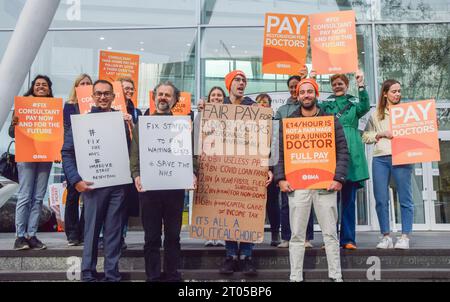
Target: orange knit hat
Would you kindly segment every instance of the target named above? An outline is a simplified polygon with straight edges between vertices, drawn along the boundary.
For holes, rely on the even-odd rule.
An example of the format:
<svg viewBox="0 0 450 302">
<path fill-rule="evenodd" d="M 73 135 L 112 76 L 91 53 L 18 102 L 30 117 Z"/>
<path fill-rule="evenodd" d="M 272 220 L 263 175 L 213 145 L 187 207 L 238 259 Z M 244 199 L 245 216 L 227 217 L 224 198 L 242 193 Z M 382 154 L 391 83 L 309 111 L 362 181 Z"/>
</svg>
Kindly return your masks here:
<svg viewBox="0 0 450 302">
<path fill-rule="evenodd" d="M 317 98 L 319 95 L 319 87 L 316 81 L 315 80 L 310 78 L 307 78 L 302 80 L 297 84 L 296 89 L 296 93 L 298 97 L 299 94 L 300 86 L 307 83 L 311 84 L 314 88 L 316 95 Z"/>
<path fill-rule="evenodd" d="M 244 72 L 240 70 L 235 70 L 233 71 L 232 71 L 225 76 L 225 85 L 228 91 L 230 91 L 231 85 L 232 82 L 235 77 L 239 75 L 244 77 L 246 80 L 246 76 Z"/>
</svg>

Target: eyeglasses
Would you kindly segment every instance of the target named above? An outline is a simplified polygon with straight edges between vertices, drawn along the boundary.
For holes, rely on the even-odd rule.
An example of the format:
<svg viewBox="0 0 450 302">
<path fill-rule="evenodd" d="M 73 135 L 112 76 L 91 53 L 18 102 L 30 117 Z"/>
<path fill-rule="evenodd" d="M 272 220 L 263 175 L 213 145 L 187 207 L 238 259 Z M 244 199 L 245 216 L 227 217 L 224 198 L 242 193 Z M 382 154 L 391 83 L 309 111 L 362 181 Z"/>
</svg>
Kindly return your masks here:
<svg viewBox="0 0 450 302">
<path fill-rule="evenodd" d="M 98 91 L 95 91 L 93 94 L 94 97 L 97 98 L 101 98 L 102 94 L 105 98 L 110 98 L 115 96 L 115 94 L 113 92 L 109 91 L 102 92 Z"/>
</svg>

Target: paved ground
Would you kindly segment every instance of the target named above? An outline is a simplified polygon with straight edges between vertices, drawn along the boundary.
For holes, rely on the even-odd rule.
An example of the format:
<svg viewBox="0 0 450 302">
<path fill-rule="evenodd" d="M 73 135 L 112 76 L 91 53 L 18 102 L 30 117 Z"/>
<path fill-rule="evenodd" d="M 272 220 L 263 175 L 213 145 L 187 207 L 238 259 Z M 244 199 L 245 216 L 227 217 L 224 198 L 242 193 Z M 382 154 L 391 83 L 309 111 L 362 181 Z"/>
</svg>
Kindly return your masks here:
<svg viewBox="0 0 450 302">
<path fill-rule="evenodd" d="M 410 247 L 413 249 L 450 249 L 450 232 L 421 232 L 417 231 L 411 236 Z M 50 249 L 66 249 L 67 245 L 66 238 L 64 233 L 39 233 L 38 238 L 44 242 Z M 357 232 L 358 248 L 374 248 L 379 240 L 379 234 L 376 232 Z M 144 233 L 141 231 L 130 231 L 127 236 L 126 241 L 130 249 L 143 249 Z M 194 248 L 198 248 L 203 247 L 204 240 L 193 239 L 189 238 L 189 234 L 183 231 L 181 234 L 181 247 Z M 12 250 L 15 237 L 14 233 L 0 233 L 0 250 Z M 315 232 L 315 238 L 312 242 L 315 248 L 319 248 L 322 244 L 322 237 L 320 232 Z M 256 245 L 256 248 L 266 248 L 270 247 L 270 233 L 266 232 L 264 243 Z M 82 247 L 71 247 L 77 249 Z M 394 234 L 398 236 L 399 234 Z"/>
</svg>

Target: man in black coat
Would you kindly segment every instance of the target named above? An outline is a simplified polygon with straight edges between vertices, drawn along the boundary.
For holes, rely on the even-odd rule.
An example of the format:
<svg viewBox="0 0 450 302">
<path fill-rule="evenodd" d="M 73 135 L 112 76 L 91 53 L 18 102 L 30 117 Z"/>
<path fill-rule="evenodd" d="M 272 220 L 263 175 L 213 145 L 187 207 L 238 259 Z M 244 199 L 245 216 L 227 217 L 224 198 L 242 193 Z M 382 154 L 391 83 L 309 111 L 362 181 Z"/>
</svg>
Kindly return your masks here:
<svg viewBox="0 0 450 302">
<path fill-rule="evenodd" d="M 333 181 L 326 190 L 294 190 L 286 179 L 284 161 L 283 129 L 280 126 L 280 159 L 278 163 L 274 168 L 274 176 L 275 182 L 279 184 L 280 190 L 288 193 L 290 214 L 290 225 L 292 233 L 289 244 L 290 264 L 290 280 L 299 282 L 303 280 L 303 265 L 305 249 L 306 231 L 312 203 L 321 228 L 324 239 L 330 278 L 334 281 L 342 281 L 340 261 L 339 240 L 337 234 L 336 225 L 338 217 L 337 204 L 337 192 L 341 190 L 346 178 L 349 157 L 347 145 L 343 129 L 338 120 L 334 118 L 335 141 L 336 151 L 336 166 Z M 317 83 L 312 79 L 304 79 L 297 85 L 297 96 L 300 102 L 300 108 L 293 113 L 289 118 L 304 117 L 315 117 L 328 115 L 320 110 L 317 104 L 317 97 L 319 94 Z"/>
</svg>

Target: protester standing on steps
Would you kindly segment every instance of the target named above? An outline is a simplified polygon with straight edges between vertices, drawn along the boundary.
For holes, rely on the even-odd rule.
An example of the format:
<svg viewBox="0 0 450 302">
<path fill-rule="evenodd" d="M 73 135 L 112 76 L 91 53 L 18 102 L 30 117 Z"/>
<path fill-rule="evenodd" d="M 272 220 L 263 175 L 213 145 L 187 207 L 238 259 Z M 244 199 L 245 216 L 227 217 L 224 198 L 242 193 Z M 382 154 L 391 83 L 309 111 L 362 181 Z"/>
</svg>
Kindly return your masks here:
<svg viewBox="0 0 450 302">
<path fill-rule="evenodd" d="M 18 162 L 17 166 L 19 182 L 19 188 L 15 215 L 16 235 L 16 239 L 14 243 L 14 250 L 36 249 L 40 250 L 48 248 L 36 236 L 38 228 L 42 205 L 46 192 L 50 173 L 52 166 L 52 162 Z M 53 97 L 52 88 L 52 83 L 49 77 L 44 75 L 38 75 L 33 79 L 30 89 L 23 95 L 27 97 Z M 19 118 L 13 114 L 12 122 L 9 128 L 9 137 L 15 138 L 15 126 L 19 124 Z"/>
<path fill-rule="evenodd" d="M 253 243 L 232 241 L 225 241 L 226 257 L 219 271 L 222 274 L 232 274 L 237 271 L 241 270 L 246 276 L 255 276 L 257 273 L 252 257 L 254 245 Z M 244 72 L 240 70 L 233 70 L 225 76 L 225 83 L 226 87 L 229 92 L 229 97 L 225 97 L 224 104 L 232 104 L 239 105 L 256 106 L 256 103 L 251 98 L 244 96 L 245 89 L 247 85 L 247 78 Z M 268 173 L 268 178 L 266 182 L 266 187 L 270 184 L 273 178 L 273 174 L 270 170 Z"/>
<path fill-rule="evenodd" d="M 207 103 L 221 104 L 223 103 L 226 96 L 225 91 L 219 86 L 215 86 L 210 89 L 206 102 Z M 222 240 L 207 240 L 205 243 L 205 247 L 220 247 L 225 245 L 224 241 Z M 199 100 L 198 105 L 198 110 L 201 111 L 204 109 L 205 102 L 203 100 Z"/>
<path fill-rule="evenodd" d="M 266 211 L 269 221 L 271 229 L 271 241 L 270 245 L 277 247 L 280 243 L 280 210 L 279 195 L 280 193 L 279 188 L 273 180 L 268 187 L 267 192 Z M 267 108 L 271 108 L 272 101 L 271 97 L 267 94 L 263 93 L 264 94 L 259 94 L 256 98 L 256 102 L 259 106 Z M 268 168 L 273 172 L 273 165 Z"/>
<path fill-rule="evenodd" d="M 337 192 L 341 190 L 346 178 L 349 155 L 343 129 L 336 117 L 334 120 L 335 136 L 336 158 L 336 167 L 333 180 L 327 190 L 294 190 L 286 179 L 284 161 L 283 129 L 280 126 L 280 152 L 279 161 L 274 170 L 274 176 L 275 180 L 279 185 L 281 191 L 288 193 L 289 199 L 291 237 L 289 245 L 290 269 L 290 280 L 296 282 L 303 281 L 303 266 L 305 249 L 306 233 L 307 224 L 311 209 L 311 205 L 313 205 L 324 239 L 329 273 L 329 277 L 334 281 L 342 281 L 340 258 L 339 244 L 336 227 L 337 219 Z M 312 79 L 304 79 L 297 85 L 297 96 L 300 102 L 300 108 L 291 115 L 290 118 L 301 117 L 315 117 L 328 115 L 317 106 L 317 98 L 319 94 L 319 89 L 317 83 Z"/>
<path fill-rule="evenodd" d="M 305 64 L 302 70 L 300 70 L 299 75 L 293 75 L 288 78 L 287 85 L 291 96 L 287 99 L 286 104 L 282 105 L 277 111 L 275 115 L 275 120 L 277 120 L 281 123 L 282 119 L 288 117 L 301 107 L 297 98 L 296 91 L 297 86 L 300 81 L 308 77 L 308 69 Z M 291 232 L 289 222 L 289 202 L 287 193 L 281 191 L 281 207 L 280 211 L 281 217 L 280 219 L 281 223 L 281 243 L 277 246 L 280 248 L 288 248 L 291 235 Z M 308 221 L 308 225 L 305 246 L 307 248 L 312 248 L 313 246 L 311 242 L 314 238 L 314 213 L 312 210 Z M 315 79 L 316 75 L 315 71 L 311 70 L 309 77 Z"/>
<path fill-rule="evenodd" d="M 80 193 L 76 190 L 74 186 L 67 182 L 67 194 L 64 217 L 64 227 L 68 242 L 68 246 L 74 246 L 81 245 L 84 240 L 84 207 L 81 208 L 81 216 L 79 210 Z M 68 101 L 65 103 L 63 111 L 64 131 L 65 135 L 69 131 L 71 131 L 71 115 L 80 113 L 76 88 L 80 86 L 92 85 L 92 78 L 87 74 L 80 74 L 75 80 L 70 93 Z"/>
<path fill-rule="evenodd" d="M 121 276 L 119 272 L 119 261 L 121 254 L 121 239 L 124 214 L 125 209 L 124 205 L 125 191 L 125 185 L 111 186 L 93 189 L 92 187 L 93 183 L 82 179 L 78 171 L 75 153 L 75 149 L 72 128 L 65 133 L 63 146 L 61 151 L 63 162 L 63 167 L 69 184 L 74 186 L 77 191 L 81 193 L 84 203 L 85 223 L 83 256 L 81 266 L 81 275 L 82 281 L 89 282 L 98 281 L 99 277 L 97 272 L 98 244 L 100 232 L 103 225 L 104 237 L 104 268 L 105 276 L 103 281 L 117 282 L 121 280 Z M 104 80 L 97 80 L 93 85 L 93 97 L 95 105 L 91 110 L 90 114 L 101 114 L 105 112 L 116 111 L 111 107 L 115 96 L 112 84 Z M 128 129 L 128 118 L 124 117 L 124 128 L 126 140 L 122 142 L 118 141 L 117 144 L 127 144 L 129 149 L 130 143 L 130 137 Z M 106 127 L 109 125 L 101 125 Z"/>
<path fill-rule="evenodd" d="M 360 70 L 356 74 L 359 98 L 357 98 L 347 93 L 349 86 L 349 80 L 347 76 L 343 74 L 335 74 L 330 78 L 333 94 L 324 101 L 318 105 L 326 112 L 335 115 L 339 120 L 343 127 L 350 155 L 350 160 L 348 168 L 347 179 L 338 197 L 338 203 L 341 208 L 340 239 L 340 244 L 342 248 L 352 250 L 356 249 L 356 198 L 357 190 L 363 187 L 365 182 L 369 177 L 369 175 L 364 146 L 361 139 L 361 135 L 358 127 L 359 121 L 370 109 L 369 97 L 364 82 L 364 74 Z"/>
<path fill-rule="evenodd" d="M 412 177 L 413 165 L 409 164 L 403 165 L 392 165 L 392 154 L 391 141 L 393 137 L 390 128 L 390 107 L 400 103 L 401 99 L 401 84 L 396 80 L 390 79 L 383 82 L 378 103 L 377 108 L 371 115 L 363 135 L 363 141 L 368 144 L 375 144 L 373 155 L 372 166 L 373 188 L 376 204 L 376 210 L 381 232 L 383 237 L 376 247 L 380 249 L 386 249 L 395 247 L 397 249 L 409 249 L 409 236 L 412 231 L 414 214 L 414 207 L 412 195 Z M 390 237 L 389 212 L 389 185 L 391 174 L 397 187 L 401 209 L 402 234 L 394 246 L 392 238 Z"/>
</svg>

